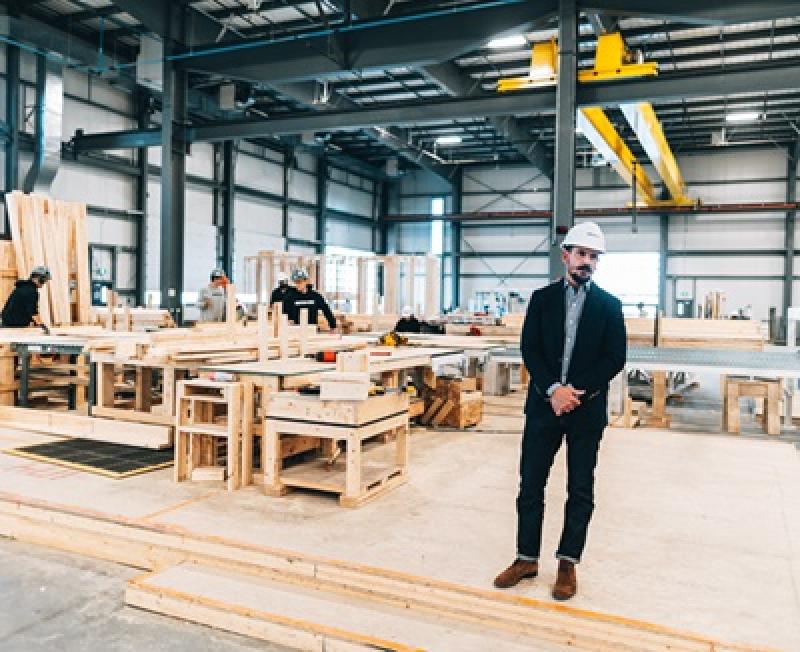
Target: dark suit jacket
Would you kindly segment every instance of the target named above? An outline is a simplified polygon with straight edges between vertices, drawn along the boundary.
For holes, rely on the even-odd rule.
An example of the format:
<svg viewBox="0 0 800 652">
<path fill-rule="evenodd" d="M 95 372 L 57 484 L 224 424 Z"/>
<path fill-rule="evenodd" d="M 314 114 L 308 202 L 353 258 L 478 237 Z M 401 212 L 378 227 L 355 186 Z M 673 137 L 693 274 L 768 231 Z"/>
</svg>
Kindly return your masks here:
<svg viewBox="0 0 800 652">
<path fill-rule="evenodd" d="M 577 330 L 576 339 L 567 374 L 567 384 L 586 392 L 579 407 L 572 412 L 575 418 L 588 418 L 593 422 L 606 419 L 607 392 L 609 383 L 623 369 L 626 358 L 626 334 L 621 301 L 592 282 L 587 295 Z M 551 385 L 560 381 L 565 335 L 565 323 L 566 313 L 564 280 L 559 280 L 533 293 L 529 305 L 521 336 L 521 348 L 522 356 L 531 378 L 525 409 L 526 414 L 536 413 L 554 415 L 546 392 Z"/>
</svg>

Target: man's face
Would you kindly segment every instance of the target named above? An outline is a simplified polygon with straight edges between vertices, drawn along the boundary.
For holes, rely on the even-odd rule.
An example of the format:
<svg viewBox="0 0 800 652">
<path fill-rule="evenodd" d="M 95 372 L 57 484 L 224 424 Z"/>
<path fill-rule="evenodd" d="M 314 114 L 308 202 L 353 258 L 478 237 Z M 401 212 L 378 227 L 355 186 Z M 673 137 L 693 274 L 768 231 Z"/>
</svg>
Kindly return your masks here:
<svg viewBox="0 0 800 652">
<path fill-rule="evenodd" d="M 216 278 L 212 279 L 211 284 L 214 287 L 221 287 L 224 283 L 224 279 L 221 277 L 214 277 Z"/>
<path fill-rule="evenodd" d="M 296 281 L 295 280 L 294 284 L 297 290 L 301 292 L 305 292 L 308 281 L 304 279 L 300 279 Z"/>
<path fill-rule="evenodd" d="M 571 247 L 570 250 L 566 250 L 562 251 L 562 260 L 565 264 L 567 277 L 568 282 L 573 285 L 582 285 L 591 280 L 593 274 L 597 267 L 599 257 L 599 253 L 595 250 L 584 247 Z"/>
</svg>

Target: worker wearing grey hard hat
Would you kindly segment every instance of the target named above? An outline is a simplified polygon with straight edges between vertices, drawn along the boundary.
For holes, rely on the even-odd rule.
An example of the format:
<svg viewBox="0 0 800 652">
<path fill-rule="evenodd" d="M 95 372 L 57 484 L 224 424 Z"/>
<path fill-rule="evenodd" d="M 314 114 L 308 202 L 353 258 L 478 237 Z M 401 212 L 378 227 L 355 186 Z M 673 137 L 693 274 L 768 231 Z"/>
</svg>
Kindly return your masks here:
<svg viewBox="0 0 800 652">
<path fill-rule="evenodd" d="M 336 319 L 328 304 L 322 295 L 311 287 L 308 272 L 302 268 L 295 268 L 290 275 L 293 286 L 289 288 L 283 299 L 283 311 L 293 323 L 300 324 L 300 310 L 308 310 L 308 324 L 318 325 L 319 311 L 322 312 L 331 331 L 336 328 Z"/>
<path fill-rule="evenodd" d="M 9 296 L 1 313 L 3 327 L 27 327 L 33 324 L 47 328 L 39 314 L 39 291 L 51 277 L 50 271 L 46 266 L 40 265 L 32 269 L 29 279 L 17 280 L 14 289 Z"/>
<path fill-rule="evenodd" d="M 520 468 L 520 486 L 517 502 L 518 525 L 516 559 L 494 581 L 496 588 L 508 588 L 538 574 L 546 484 L 552 463 L 564 439 L 567 446 L 568 495 L 561 537 L 556 554 L 560 564 L 552 594 L 556 600 L 567 600 L 577 592 L 576 566 L 581 558 L 594 505 L 594 474 L 599 446 L 607 421 L 607 395 L 609 383 L 624 367 L 626 356 L 626 335 L 621 301 L 591 282 L 600 256 L 606 250 L 605 237 L 598 225 L 592 222 L 582 222 L 568 231 L 562 244 L 562 259 L 565 269 L 564 277 L 532 294 L 521 336 L 522 357 L 530 374 Z"/>
<path fill-rule="evenodd" d="M 226 296 L 228 281 L 226 274 L 222 269 L 216 268 L 210 274 L 210 283 L 199 291 L 196 305 L 200 312 L 200 320 L 208 322 L 221 322 L 225 320 L 226 302 Z"/>
</svg>

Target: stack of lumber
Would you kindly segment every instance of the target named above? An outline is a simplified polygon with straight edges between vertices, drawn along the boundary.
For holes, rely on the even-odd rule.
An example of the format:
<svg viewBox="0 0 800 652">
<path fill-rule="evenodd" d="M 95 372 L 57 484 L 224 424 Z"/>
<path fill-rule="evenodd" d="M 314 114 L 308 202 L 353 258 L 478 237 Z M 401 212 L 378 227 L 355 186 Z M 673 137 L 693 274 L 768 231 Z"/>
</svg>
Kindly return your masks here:
<svg viewBox="0 0 800 652">
<path fill-rule="evenodd" d="M 626 317 L 625 322 L 628 346 L 641 347 L 653 347 L 655 343 L 655 318 L 641 317 Z"/>
<path fill-rule="evenodd" d="M 425 411 L 421 418 L 421 422 L 426 425 L 441 426 L 443 425 L 460 429 L 476 425 L 481 422 L 483 414 L 483 393 L 476 390 L 476 379 L 467 377 L 463 378 L 456 378 L 438 377 L 432 383 L 426 378 L 425 401 Z"/>
<path fill-rule="evenodd" d="M 6 203 L 13 244 L 17 274 L 21 278 L 28 278 L 32 269 L 39 265 L 47 265 L 53 278 L 40 293 L 40 314 L 46 323 L 54 325 L 89 324 L 91 319 L 91 298 L 86 204 L 56 200 L 45 196 L 15 191 L 6 195 Z"/>
<path fill-rule="evenodd" d="M 392 330 L 399 319 L 399 315 L 395 314 L 385 314 L 387 315 L 375 314 L 337 313 L 336 316 L 338 325 L 342 327 L 342 333 L 369 332 L 382 332 Z"/>
<path fill-rule="evenodd" d="M 6 300 L 14 288 L 15 283 L 18 279 L 14 249 L 11 241 L 0 241 L 0 306 L 5 305 Z"/>
<path fill-rule="evenodd" d="M 98 307 L 92 309 L 92 323 L 101 325 L 111 331 L 150 331 L 165 328 L 173 328 L 175 324 L 168 310 L 164 309 L 138 307 L 134 308 L 126 307 Z"/>
<path fill-rule="evenodd" d="M 508 313 L 502 317 L 502 324 L 507 327 L 519 333 L 521 333 L 525 317 L 525 313 Z"/>
<path fill-rule="evenodd" d="M 660 318 L 658 326 L 658 346 L 668 348 L 699 348 L 730 349 L 762 351 L 766 340 L 759 322 L 750 320 L 700 319 Z"/>
</svg>

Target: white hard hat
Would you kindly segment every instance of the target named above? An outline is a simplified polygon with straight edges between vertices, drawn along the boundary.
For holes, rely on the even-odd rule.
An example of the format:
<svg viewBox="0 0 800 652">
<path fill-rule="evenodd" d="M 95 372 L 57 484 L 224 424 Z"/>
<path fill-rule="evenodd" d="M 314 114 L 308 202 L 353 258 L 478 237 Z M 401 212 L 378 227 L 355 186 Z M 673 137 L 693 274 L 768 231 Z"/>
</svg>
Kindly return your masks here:
<svg viewBox="0 0 800 652">
<path fill-rule="evenodd" d="M 561 247 L 565 248 L 573 246 L 584 247 L 602 253 L 606 253 L 606 247 L 604 234 L 596 223 L 590 221 L 588 222 L 583 222 L 572 227 L 567 233 Z"/>
<path fill-rule="evenodd" d="M 413 315 L 413 311 L 411 307 L 409 306 L 404 306 L 401 312 L 401 316 L 405 318 L 411 317 Z"/>
</svg>

